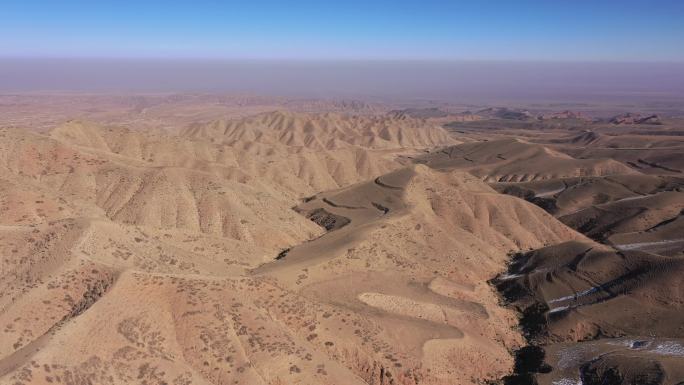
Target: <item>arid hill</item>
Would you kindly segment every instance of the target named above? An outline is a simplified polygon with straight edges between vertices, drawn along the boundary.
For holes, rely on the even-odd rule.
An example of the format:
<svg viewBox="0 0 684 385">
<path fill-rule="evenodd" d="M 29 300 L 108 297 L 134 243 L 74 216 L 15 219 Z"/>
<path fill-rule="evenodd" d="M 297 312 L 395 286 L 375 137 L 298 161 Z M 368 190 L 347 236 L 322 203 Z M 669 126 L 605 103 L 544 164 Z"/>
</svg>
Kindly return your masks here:
<svg viewBox="0 0 684 385">
<path fill-rule="evenodd" d="M 568 110 L 563 111 L 550 113 L 538 115 L 538 120 L 569 120 L 567 119 L 589 122 L 592 120 L 581 112 L 577 112 Z"/>
<path fill-rule="evenodd" d="M 526 120 L 534 118 L 533 114 L 526 110 L 514 109 L 503 107 L 490 107 L 480 110 L 476 111 L 476 114 L 481 117 L 487 119 L 494 119 L 517 120 Z"/>
<path fill-rule="evenodd" d="M 399 156 L 459 142 L 441 128 L 413 119 L 272 113 L 245 119 L 194 124 L 176 134 L 163 130 L 139 130 L 73 120 L 42 134 L 14 128 L 1 130 L 0 175 L 3 193 L 1 227 L 3 265 L 1 305 L 0 383 L 131 383 L 321 383 L 468 383 L 472 378 L 495 379 L 508 373 L 513 365 L 509 352 L 522 344 L 512 312 L 498 307 L 498 296 L 486 282 L 502 268 L 508 252 L 583 238 L 532 204 L 497 193 L 477 178 L 462 172 L 439 172 L 424 166 L 403 166 Z"/>
<path fill-rule="evenodd" d="M 333 114 L 317 115 L 303 115 L 284 112 L 276 112 L 236 121 L 216 121 L 209 124 L 193 125 L 182 133 L 183 137 L 201 138 L 235 147 L 244 148 L 246 144 L 255 145 L 285 145 L 296 149 L 301 147 L 312 150 L 332 150 L 355 146 L 379 149 L 406 147 L 420 147 L 433 146 L 450 143 L 454 140 L 440 127 L 428 124 L 421 120 L 390 117 L 364 117 Z"/>
<path fill-rule="evenodd" d="M 608 158 L 602 159 L 577 159 L 543 146 L 531 143 L 518 139 L 503 139 L 494 141 L 473 142 L 444 148 L 421 157 L 421 161 L 432 167 L 445 169 L 456 168 L 467 171 L 487 182 L 522 182 L 583 176 L 591 176 L 634 173 L 628 166 Z"/>
<path fill-rule="evenodd" d="M 507 274 L 494 281 L 509 302 L 523 313 L 521 321 L 528 339 L 541 343 L 551 344 L 547 351 L 537 350 L 551 370 L 541 367 L 531 370 L 539 372 L 537 376 L 540 383 L 571 383 L 577 375 L 581 383 L 590 384 L 614 383 L 677 384 L 684 374 L 681 363 L 684 351 L 684 340 L 681 325 L 681 299 L 683 295 L 677 276 L 682 274 L 682 260 L 631 250 L 614 251 L 601 245 L 583 242 L 571 242 L 516 255 Z M 528 354 L 525 361 L 530 364 L 532 355 Z M 524 380 L 524 375 L 518 375 L 518 381 Z"/>
<path fill-rule="evenodd" d="M 644 116 L 638 113 L 628 113 L 616 116 L 610 119 L 610 123 L 618 125 L 623 124 L 636 124 L 657 125 L 661 125 L 662 123 L 658 115 L 650 115 Z"/>
<path fill-rule="evenodd" d="M 544 122 L 525 110 L 486 108 L 476 121 L 442 125 L 460 114 L 435 117 L 431 108 L 405 108 L 391 113 L 362 102 L 267 101 L 289 111 L 267 112 L 263 100 L 190 96 L 106 100 L 110 107 L 87 114 L 84 106 L 75 110 L 81 118 L 31 125 L 30 115 L 0 129 L 0 384 L 326 384 L 392 385 L 529 384 L 555 385 L 625 383 L 677 385 L 684 380 L 683 294 L 680 289 L 684 195 L 682 143 L 671 120 L 640 133 L 628 126 L 591 122 L 564 115 Z"/>
<path fill-rule="evenodd" d="M 504 384 L 541 384 L 560 385 L 583 384 L 681 384 L 684 379 L 684 341 L 681 334 L 682 295 L 678 281 L 684 249 L 682 228 L 684 144 L 678 134 L 681 120 L 673 120 L 638 131 L 622 125 L 609 125 L 596 121 L 553 126 L 510 123 L 495 118 L 472 124 L 447 125 L 450 129 L 474 141 L 430 152 L 417 160 L 442 170 L 465 170 L 486 180 L 497 191 L 524 199 L 541 207 L 569 226 L 595 240 L 566 242 L 514 255 L 507 270 L 493 281 L 508 307 L 518 312 L 520 325 L 528 345 L 516 351 L 514 373 L 501 379 Z"/>
</svg>

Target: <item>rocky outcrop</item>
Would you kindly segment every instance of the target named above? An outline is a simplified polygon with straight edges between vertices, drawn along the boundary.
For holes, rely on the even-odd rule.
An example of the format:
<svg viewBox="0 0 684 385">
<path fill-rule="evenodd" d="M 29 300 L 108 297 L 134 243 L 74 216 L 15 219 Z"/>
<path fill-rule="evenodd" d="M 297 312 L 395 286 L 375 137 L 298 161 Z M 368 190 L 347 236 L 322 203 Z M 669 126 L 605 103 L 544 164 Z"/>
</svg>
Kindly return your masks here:
<svg viewBox="0 0 684 385">
<path fill-rule="evenodd" d="M 618 125 L 642 124 L 657 125 L 661 125 L 662 122 L 659 116 L 654 114 L 645 116 L 641 114 L 637 113 L 628 113 L 620 115 L 613 117 L 610 121 L 610 123 Z"/>
<path fill-rule="evenodd" d="M 521 120 L 528 120 L 534 118 L 533 114 L 526 110 L 511 109 L 504 107 L 499 107 L 495 108 L 488 108 L 481 110 L 477 111 L 476 114 L 485 118 L 494 119 Z"/>
</svg>

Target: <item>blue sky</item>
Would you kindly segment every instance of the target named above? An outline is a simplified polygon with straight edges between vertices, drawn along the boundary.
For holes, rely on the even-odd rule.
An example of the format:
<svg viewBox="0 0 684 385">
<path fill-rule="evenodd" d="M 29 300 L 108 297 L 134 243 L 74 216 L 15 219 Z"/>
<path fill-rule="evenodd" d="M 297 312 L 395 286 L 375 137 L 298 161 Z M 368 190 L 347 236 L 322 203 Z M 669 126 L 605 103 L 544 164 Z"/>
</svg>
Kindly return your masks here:
<svg viewBox="0 0 684 385">
<path fill-rule="evenodd" d="M 0 6 L 0 57 L 107 57 L 329 59 L 494 60 L 601 61 L 665 61 L 684 62 L 684 1 L 587 0 L 506 1 L 502 0 L 436 1 L 357 1 L 276 1 L 260 0 L 238 1 L 201 0 L 189 1 L 158 1 L 4 0 Z"/>
</svg>

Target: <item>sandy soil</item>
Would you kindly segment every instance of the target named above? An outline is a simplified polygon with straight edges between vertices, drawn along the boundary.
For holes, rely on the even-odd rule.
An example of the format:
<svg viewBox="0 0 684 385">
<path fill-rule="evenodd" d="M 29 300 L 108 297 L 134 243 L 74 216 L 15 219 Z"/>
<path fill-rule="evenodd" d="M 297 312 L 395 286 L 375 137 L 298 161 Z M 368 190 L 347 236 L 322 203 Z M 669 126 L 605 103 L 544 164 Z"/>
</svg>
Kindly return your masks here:
<svg viewBox="0 0 684 385">
<path fill-rule="evenodd" d="M 538 119 L 531 114 L 491 109 L 478 114 L 415 110 L 390 111 L 386 106 L 349 102 L 160 95 L 131 98 L 101 96 L 90 106 L 86 97 L 52 95 L 38 101 L 49 109 L 32 116 L 21 98 L 2 97 L 9 118 L 0 130 L 0 384 L 461 384 L 528 381 L 552 384 L 598 383 L 616 378 L 633 383 L 674 384 L 683 381 L 682 326 L 683 195 L 681 169 L 684 147 L 674 121 L 640 134 L 630 125 L 631 136 L 615 136 L 615 126 L 579 118 L 582 129 L 519 127 L 505 119 L 536 119 L 534 123 L 578 118 L 565 112 Z M 449 122 L 480 125 L 456 129 Z"/>
</svg>

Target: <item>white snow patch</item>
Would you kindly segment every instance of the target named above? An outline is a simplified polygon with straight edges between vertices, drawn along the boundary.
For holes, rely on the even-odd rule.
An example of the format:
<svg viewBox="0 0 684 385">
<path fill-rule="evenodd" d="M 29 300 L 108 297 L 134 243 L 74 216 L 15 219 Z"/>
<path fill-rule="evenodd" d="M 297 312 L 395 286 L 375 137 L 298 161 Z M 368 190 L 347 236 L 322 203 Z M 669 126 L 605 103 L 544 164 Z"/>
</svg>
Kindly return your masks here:
<svg viewBox="0 0 684 385">
<path fill-rule="evenodd" d="M 636 196 L 628 197 L 616 200 L 611 202 L 606 202 L 609 203 L 614 203 L 627 201 L 636 200 L 647 198 L 652 196 L 654 195 L 638 195 L 640 196 Z"/>
<path fill-rule="evenodd" d="M 664 342 L 659 344 L 651 351 L 655 353 L 663 355 L 684 357 L 684 345 L 676 342 L 668 341 L 670 342 Z"/>
<path fill-rule="evenodd" d="M 575 293 L 572 295 L 562 297 L 554 299 L 546 302 L 550 304 L 552 303 L 561 302 L 562 302 L 570 300 L 575 300 L 587 295 L 593 294 L 595 292 L 599 290 L 599 287 L 593 287 L 591 288 L 581 292 Z"/>
<path fill-rule="evenodd" d="M 523 274 L 504 274 L 499 277 L 499 280 L 508 280 L 515 279 L 523 276 L 521 275 Z"/>
<path fill-rule="evenodd" d="M 560 187 L 560 188 L 552 190 L 543 191 L 536 193 L 535 197 L 544 197 L 554 195 L 557 193 L 559 193 L 565 190 L 565 187 Z"/>
<path fill-rule="evenodd" d="M 582 380 L 580 379 L 575 379 L 563 378 L 559 380 L 554 380 L 551 385 L 583 385 Z"/>
<path fill-rule="evenodd" d="M 680 239 L 668 240 L 649 242 L 645 242 L 628 244 L 619 244 L 615 245 L 616 248 L 622 250 L 637 250 L 655 246 L 660 246 L 672 244 L 677 243 L 684 242 L 684 238 Z"/>
<path fill-rule="evenodd" d="M 619 340 L 608 341 L 607 344 L 611 345 L 627 347 L 631 349 L 643 349 L 648 348 L 652 344 L 653 340 L 637 339 L 617 339 Z"/>
</svg>

